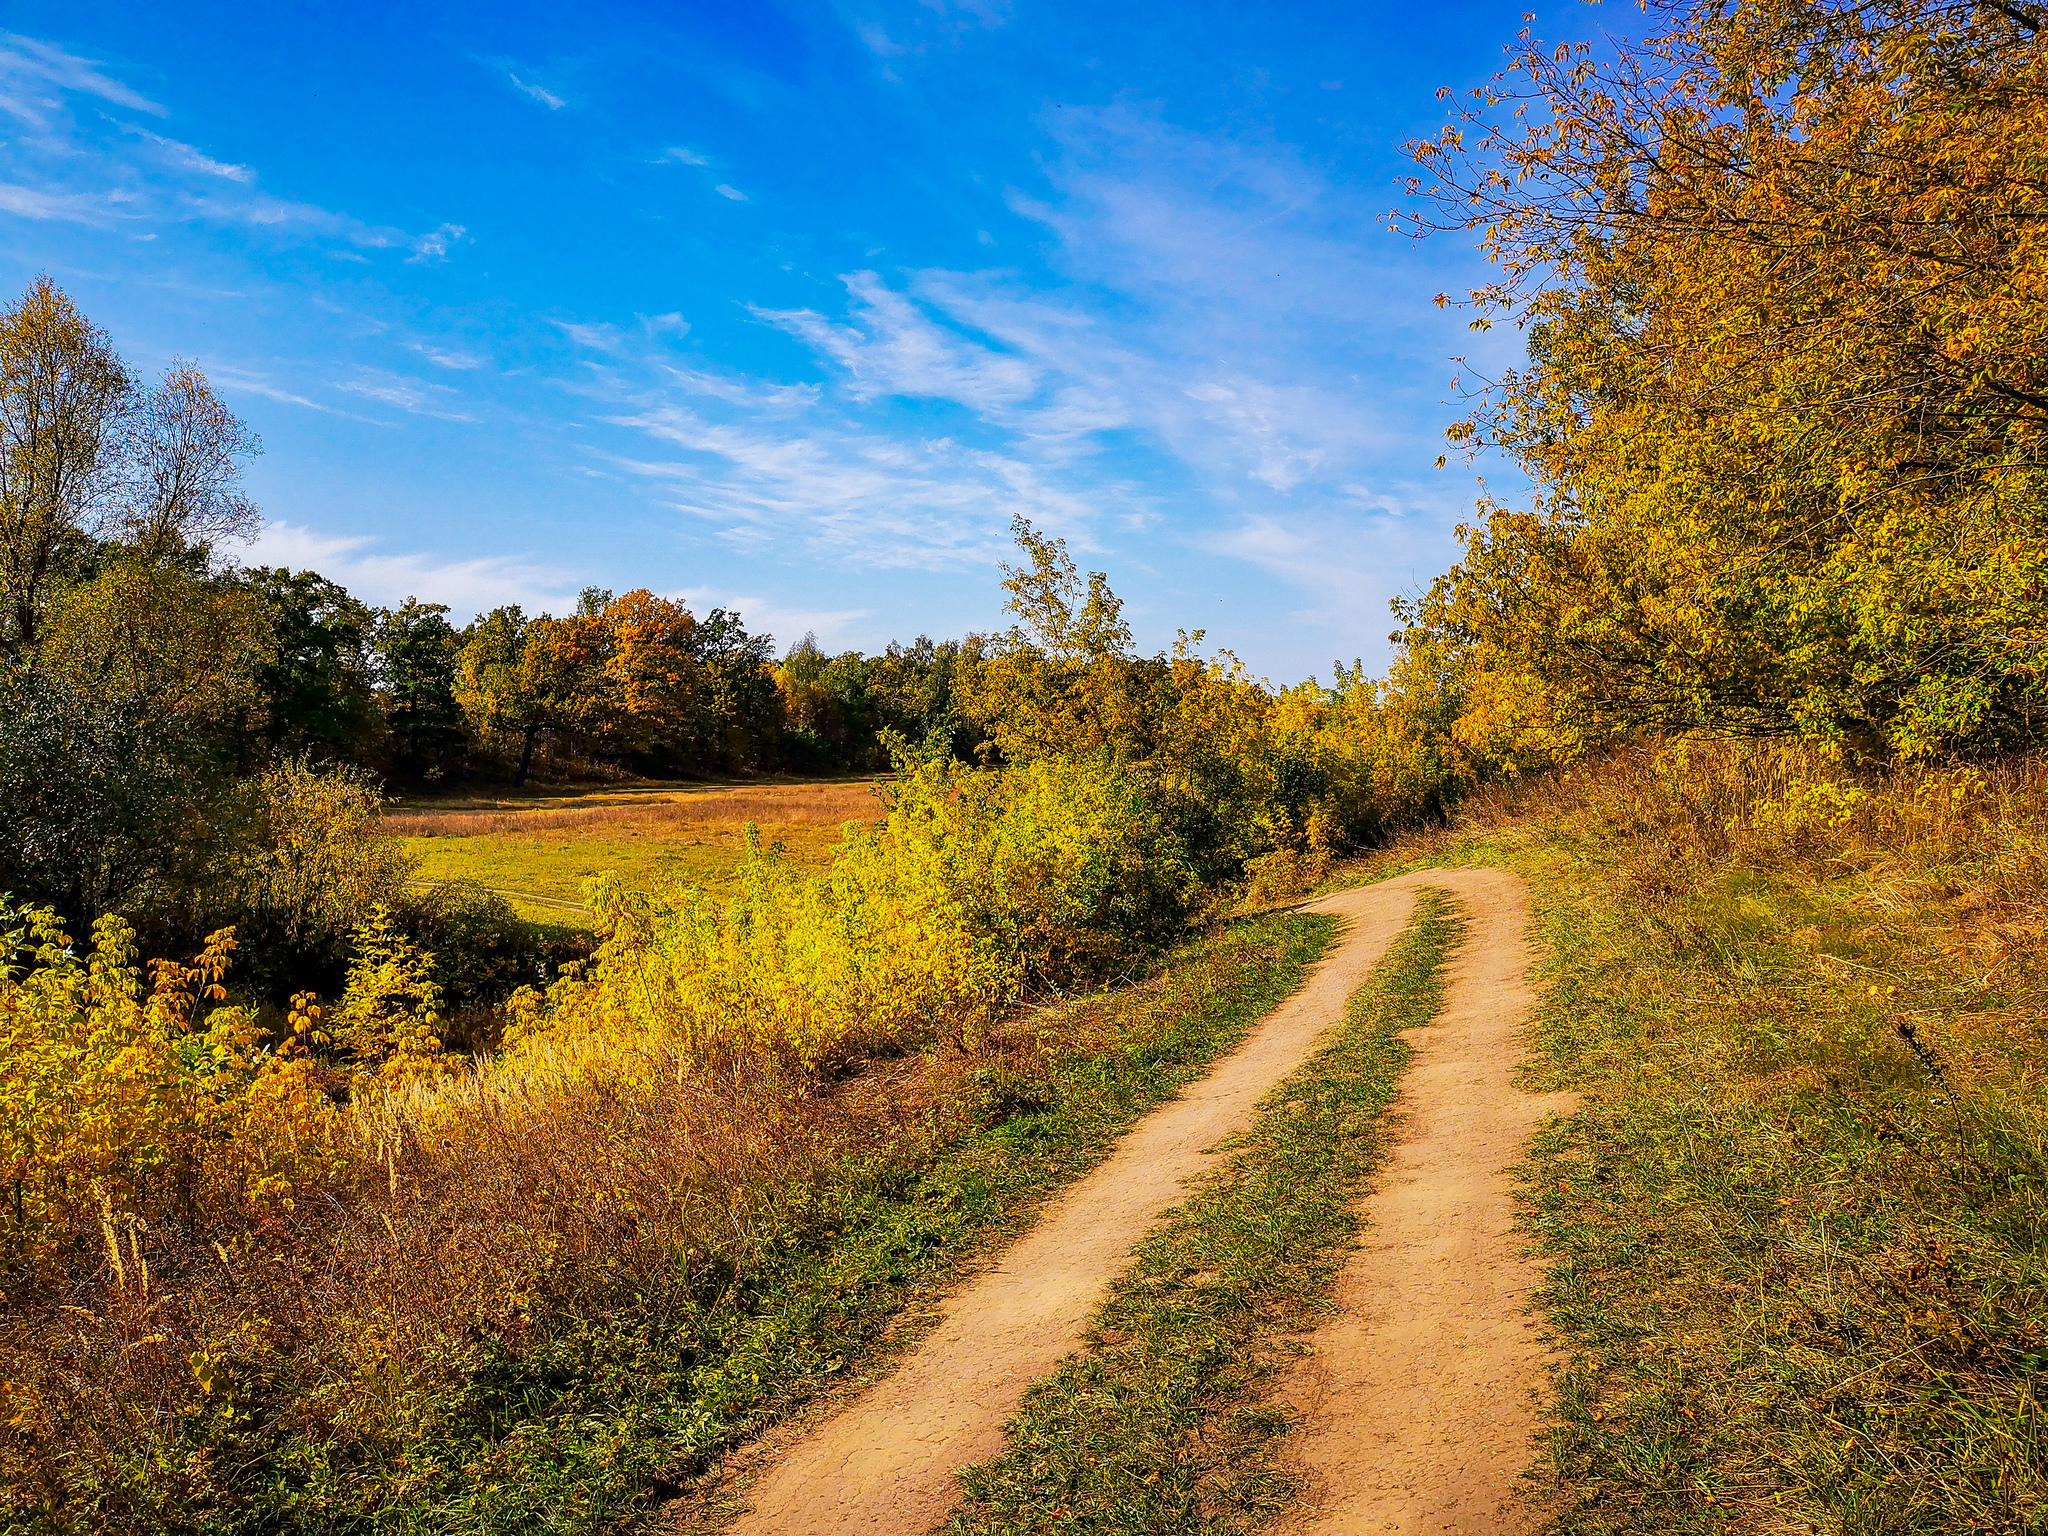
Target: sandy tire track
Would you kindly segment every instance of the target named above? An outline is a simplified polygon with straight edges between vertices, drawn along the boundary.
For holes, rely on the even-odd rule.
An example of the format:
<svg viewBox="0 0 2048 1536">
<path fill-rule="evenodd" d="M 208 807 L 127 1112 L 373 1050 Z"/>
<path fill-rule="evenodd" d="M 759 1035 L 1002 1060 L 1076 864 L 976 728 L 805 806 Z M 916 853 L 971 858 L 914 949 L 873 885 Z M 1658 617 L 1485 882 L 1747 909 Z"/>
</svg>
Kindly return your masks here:
<svg viewBox="0 0 2048 1536">
<path fill-rule="evenodd" d="M 1348 920 L 1337 945 L 1296 992 L 1204 1077 L 1136 1124 L 1101 1166 L 1049 1202 L 1037 1223 L 940 1309 L 940 1321 L 893 1372 L 797 1438 L 740 1492 L 748 1508 L 730 1529 L 737 1536 L 922 1536 L 945 1519 L 959 1498 L 958 1470 L 998 1454 L 1022 1394 L 1080 1346 L 1087 1321 L 1155 1219 L 1185 1198 L 1184 1183 L 1219 1161 L 1218 1145 L 1249 1126 L 1260 1100 L 1306 1059 L 1410 919 L 1420 887 L 1448 888 L 1464 903 L 1471 926 L 1453 973 L 1443 1020 L 1463 1042 L 1467 1013 L 1509 1023 L 1471 1044 L 1499 1056 L 1444 1078 L 1437 1070 L 1404 1097 L 1419 1132 L 1430 1124 L 1427 1094 L 1473 1088 L 1535 1104 L 1506 1080 L 1515 1056 L 1514 1030 L 1525 1008 L 1524 895 L 1519 880 L 1500 872 L 1431 870 L 1319 899 L 1306 907 Z M 1339 1521 L 1313 1530 L 1510 1530 L 1514 1526 L 1350 1524 L 1361 1468 L 1352 1448 L 1393 1446 L 1381 1417 L 1367 1417 L 1356 1431 L 1339 1419 L 1381 1404 L 1356 1386 L 1353 1344 L 1431 1353 L 1439 1342 L 1427 1325 L 1379 1342 L 1369 1325 L 1364 1336 L 1326 1329 L 1296 1396 L 1319 1419 L 1301 1438 L 1302 1460 L 1322 1509 Z M 1470 1432 L 1446 1421 L 1437 1436 L 1466 1447 L 1462 1458 L 1435 1471 L 1474 1482 L 1484 1500 L 1511 1483 L 1526 1461 L 1527 1421 L 1502 1406 L 1525 1401 L 1541 1362 L 1533 1352 L 1489 1348 L 1493 1365 L 1485 1401 L 1439 1391 L 1411 1399 L 1427 1411 L 1482 1412 Z M 1489 1198 L 1461 1204 L 1435 1225 L 1481 1222 L 1475 1234 L 1450 1233 L 1453 1262 L 1476 1256 L 1506 1284 L 1469 1305 L 1503 1305 L 1511 1345 L 1526 1339 L 1520 1305 L 1510 1202 L 1498 1213 Z M 1488 1192 L 1518 1153 L 1527 1130 L 1485 1142 L 1486 1172 L 1467 1179 L 1473 1193 Z M 1346 1306 L 1377 1306 L 1378 1292 L 1354 1280 L 1357 1263 L 1346 1271 Z M 1434 1325 L 1479 1337 L 1464 1299 Z M 1418 1293 L 1467 1296 L 1432 1270 L 1419 1276 Z M 1423 1030 L 1417 1075 L 1444 1054 Z M 1542 1116 L 1517 1110 L 1496 1127 L 1531 1126 Z M 1410 1457 L 1401 1476 L 1426 1482 L 1431 1469 Z M 1389 1255 L 1375 1234 L 1358 1257 Z M 1379 1360 L 1406 1380 L 1412 1361 Z M 1498 1007 L 1487 1004 L 1488 988 L 1505 989 Z M 1416 1256 L 1434 1267 L 1440 1256 L 1418 1248 Z"/>
<path fill-rule="evenodd" d="M 1363 1239 L 1339 1279 L 1336 1316 L 1311 1337 L 1309 1354 L 1281 1394 L 1304 1418 L 1290 1455 L 1309 1488 L 1304 1505 L 1277 1528 L 1288 1536 L 1386 1536 L 1454 1532 L 1461 1536 L 1522 1536 L 1538 1521 L 1514 1495 L 1529 1461 L 1545 1355 L 1525 1307 L 1537 1273 L 1516 1230 L 1511 1168 L 1542 1119 L 1572 1109 L 1574 1096 L 1523 1094 L 1511 1081 L 1534 992 L 1528 978 L 1528 896 L 1521 880 L 1501 870 L 1433 871 L 1414 877 L 1454 892 L 1466 908 L 1467 934 L 1447 973 L 1444 1005 L 1432 1025 L 1409 1033 L 1416 1055 L 1402 1083 L 1402 1135 L 1364 1206 Z"/>
<path fill-rule="evenodd" d="M 749 1509 L 732 1528 L 737 1536 L 920 1536 L 945 1518 L 960 1495 L 955 1473 L 1004 1449 L 1004 1428 L 1026 1390 L 1080 1345 L 1087 1321 L 1155 1218 L 1184 1198 L 1183 1182 L 1217 1162 L 1215 1146 L 1249 1125 L 1259 1100 L 1296 1068 L 1409 921 L 1414 900 L 1412 883 L 1340 893 L 1309 905 L 1348 918 L 1344 934 L 1299 990 L 1258 1024 L 1246 1041 L 1202 1078 L 1138 1122 L 1102 1164 L 1050 1201 L 1035 1225 L 941 1307 L 939 1325 L 886 1377 L 804 1435 L 742 1492 Z"/>
</svg>

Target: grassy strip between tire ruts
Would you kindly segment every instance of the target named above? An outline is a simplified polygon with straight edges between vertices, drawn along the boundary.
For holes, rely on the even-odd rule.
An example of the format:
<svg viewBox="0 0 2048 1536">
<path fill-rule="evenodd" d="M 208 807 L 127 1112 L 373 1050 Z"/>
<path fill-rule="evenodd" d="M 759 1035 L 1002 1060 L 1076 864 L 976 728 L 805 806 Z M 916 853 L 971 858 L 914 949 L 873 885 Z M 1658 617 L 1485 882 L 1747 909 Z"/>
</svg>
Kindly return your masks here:
<svg viewBox="0 0 2048 1536">
<path fill-rule="evenodd" d="M 1463 929 L 1455 908 L 1437 893 L 1424 893 L 1416 920 L 1353 1000 L 1336 1037 L 1274 1093 L 1237 1150 L 1144 1244 L 1098 1314 L 1088 1349 L 1027 1395 L 1004 1455 L 964 1474 L 968 1498 L 947 1529 L 954 1536 L 1047 1532 L 1217 1533 L 1243 1530 L 1288 1502 L 1293 1487 L 1273 1455 L 1290 1417 L 1266 1400 L 1268 1387 L 1292 1354 L 1288 1341 L 1326 1315 L 1330 1290 L 1360 1225 L 1356 1200 L 1391 1145 L 1388 1110 L 1412 1053 L 1401 1031 L 1431 1022 L 1442 1001 L 1444 962 Z"/>
</svg>

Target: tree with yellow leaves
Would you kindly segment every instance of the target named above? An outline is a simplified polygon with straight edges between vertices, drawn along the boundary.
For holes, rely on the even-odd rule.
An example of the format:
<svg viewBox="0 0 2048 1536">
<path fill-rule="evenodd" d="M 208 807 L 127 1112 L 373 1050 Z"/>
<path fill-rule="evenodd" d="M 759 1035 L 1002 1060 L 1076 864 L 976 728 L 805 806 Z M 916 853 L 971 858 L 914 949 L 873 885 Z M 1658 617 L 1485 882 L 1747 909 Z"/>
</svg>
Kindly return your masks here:
<svg viewBox="0 0 2048 1536">
<path fill-rule="evenodd" d="M 1482 678 L 1495 725 L 1511 720 L 1556 751 L 1636 728 L 1811 736 L 1861 756 L 1917 755 L 2031 739 L 2048 720 L 2048 52 L 2039 8 L 1945 0 L 1657 0 L 1650 36 L 1603 57 L 1588 47 L 1545 50 L 1526 35 L 1516 63 L 1438 137 L 1417 145 L 1425 227 L 1477 229 L 1501 276 L 1473 295 L 1478 328 L 1508 316 L 1527 329 L 1528 363 L 1487 387 L 1452 438 L 1506 450 L 1538 483 L 1534 508 L 1483 507 L 1463 560 L 1408 617 Z"/>
</svg>

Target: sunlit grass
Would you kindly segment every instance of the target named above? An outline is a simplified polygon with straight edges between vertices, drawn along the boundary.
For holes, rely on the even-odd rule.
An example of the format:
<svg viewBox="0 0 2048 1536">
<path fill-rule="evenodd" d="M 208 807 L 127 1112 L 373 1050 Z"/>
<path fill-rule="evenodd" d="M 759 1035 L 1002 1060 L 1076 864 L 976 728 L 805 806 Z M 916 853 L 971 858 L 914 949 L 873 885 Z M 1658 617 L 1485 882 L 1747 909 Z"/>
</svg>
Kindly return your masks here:
<svg viewBox="0 0 2048 1536">
<path fill-rule="evenodd" d="M 758 826 L 763 843 L 778 844 L 801 869 L 824 867 L 846 821 L 875 819 L 882 809 L 872 779 L 823 783 L 722 786 L 644 785 L 590 792 L 401 803 L 389 808 L 383 822 L 418 862 L 417 879 L 433 883 L 471 881 L 502 894 L 528 921 L 588 927 L 585 886 L 600 875 L 615 875 L 626 889 L 652 889 L 680 882 L 718 890 L 733 881 L 743 858 L 747 823 Z"/>
</svg>

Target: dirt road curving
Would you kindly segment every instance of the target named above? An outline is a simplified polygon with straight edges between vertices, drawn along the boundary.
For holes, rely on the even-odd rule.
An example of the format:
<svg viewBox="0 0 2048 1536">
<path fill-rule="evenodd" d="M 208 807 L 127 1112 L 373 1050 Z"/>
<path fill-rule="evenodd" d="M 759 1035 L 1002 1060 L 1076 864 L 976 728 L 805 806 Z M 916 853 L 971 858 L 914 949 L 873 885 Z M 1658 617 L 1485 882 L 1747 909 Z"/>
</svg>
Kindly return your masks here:
<svg viewBox="0 0 2048 1536">
<path fill-rule="evenodd" d="M 1468 1433 L 1444 1423 L 1431 1435 L 1466 1446 L 1455 1467 L 1407 1456 L 1402 1477 L 1418 1483 L 1440 1473 L 1493 1487 L 1523 1467 L 1526 1424 L 1499 1406 L 1524 1399 L 1536 1366 L 1519 1313 L 1503 1169 L 1521 1143 L 1507 1128 L 1533 1122 L 1523 1107 L 1487 1107 L 1502 1093 L 1533 1105 L 1507 1082 L 1525 987 L 1524 895 L 1515 877 L 1492 871 L 1426 871 L 1311 903 L 1349 920 L 1338 945 L 1299 990 L 1203 1079 L 1138 1123 L 1103 1164 L 1050 1203 L 1038 1223 L 941 1309 L 941 1321 L 894 1372 L 800 1438 L 743 1493 L 749 1508 L 732 1528 L 736 1536 L 920 1536 L 945 1519 L 957 1498 L 956 1472 L 1003 1449 L 1003 1428 L 1025 1392 L 1079 1345 L 1087 1320 L 1152 1223 L 1182 1198 L 1184 1181 L 1215 1164 L 1218 1144 L 1248 1126 L 1260 1099 L 1303 1062 L 1411 916 L 1417 889 L 1440 886 L 1458 895 L 1472 922 L 1444 1019 L 1473 1050 L 1491 1050 L 1500 1060 L 1444 1074 L 1436 1070 L 1408 1094 L 1420 1127 L 1433 1124 L 1427 1093 L 1471 1093 L 1487 1137 L 1472 1155 L 1489 1165 L 1446 1184 L 1441 1226 L 1481 1222 L 1444 1251 L 1498 1274 L 1504 1285 L 1482 1295 L 1433 1272 L 1421 1277 L 1415 1293 L 1461 1298 L 1434 1325 L 1474 1341 L 1458 1358 L 1491 1377 L 1484 1400 L 1460 1396 L 1465 1375 L 1410 1400 L 1440 1412 L 1486 1411 Z M 1304 1438 L 1304 1459 L 1322 1508 L 1348 1523 L 1359 1469 L 1346 1444 L 1402 1451 L 1379 1416 L 1369 1416 L 1363 1429 L 1317 1423 Z M 1344 1414 L 1387 1407 L 1355 1387 L 1350 1335 L 1333 1333 L 1320 1346 L 1307 1396 Z M 1425 1355 L 1437 1349 L 1423 1305 L 1406 1329 L 1370 1347 Z M 1468 1307 L 1506 1306 L 1506 1335 L 1484 1329 Z M 1347 1272 L 1347 1298 L 1378 1306 L 1380 1293 Z M 1405 1357 L 1378 1362 L 1405 1382 L 1421 1366 Z M 1315 1530 L 1407 1530 L 1425 1527 L 1340 1523 Z M 1403 1188 L 1420 1180 L 1404 1149 L 1396 1156 Z M 1424 1031 L 1417 1079 L 1439 1056 Z M 1446 1255 L 1418 1246 L 1414 1256 L 1433 1266 Z M 1478 1532 L 1512 1527 L 1439 1525 L 1426 1528 Z M 1439 1139 L 1463 1170 L 1473 1158 Z M 1374 1340 L 1375 1312 L 1357 1320 Z M 1360 1259 L 1386 1245 L 1374 1234 Z"/>
<path fill-rule="evenodd" d="M 1290 1536 L 1393 1536 L 1453 1532 L 1460 1536 L 1513 1536 L 1536 1524 L 1512 1495 L 1527 1464 L 1543 1355 L 1523 1306 L 1536 1275 L 1513 1231 L 1514 1202 L 1507 1170 L 1544 1117 L 1571 1109 L 1572 1096 L 1521 1094 L 1512 1082 L 1519 1035 L 1534 997 L 1526 975 L 1527 895 L 1519 879 L 1498 870 L 1431 874 L 1460 897 L 1467 913 L 1468 933 L 1447 974 L 1444 1006 L 1432 1026 L 1410 1033 L 1417 1053 L 1402 1084 L 1403 1134 L 1365 1207 L 1366 1231 L 1339 1282 L 1336 1315 L 1311 1338 L 1311 1351 L 1284 1395 L 1303 1416 L 1294 1456 L 1310 1487 L 1305 1505 L 1279 1527 Z"/>
</svg>

